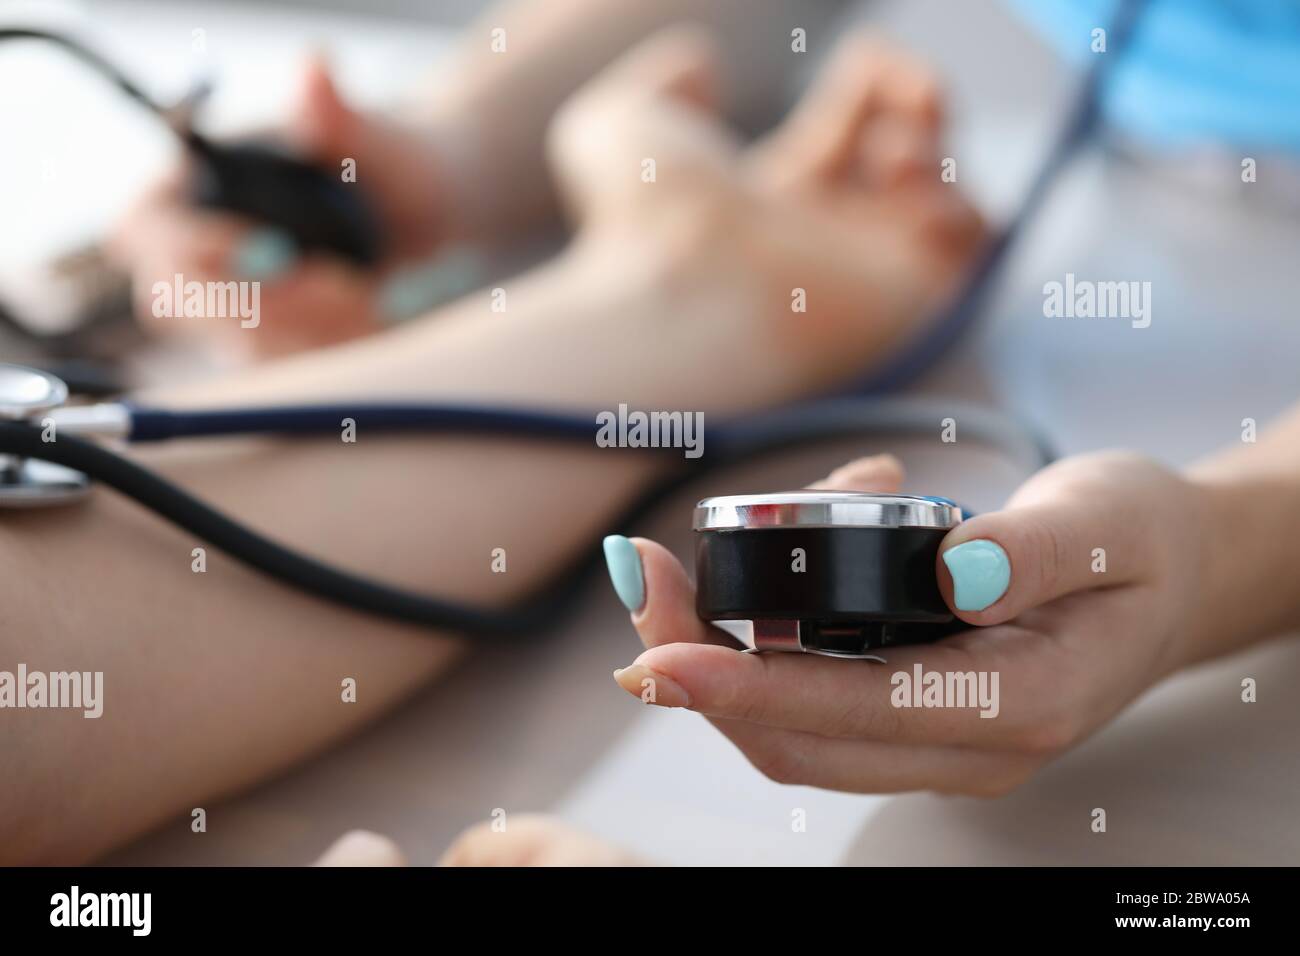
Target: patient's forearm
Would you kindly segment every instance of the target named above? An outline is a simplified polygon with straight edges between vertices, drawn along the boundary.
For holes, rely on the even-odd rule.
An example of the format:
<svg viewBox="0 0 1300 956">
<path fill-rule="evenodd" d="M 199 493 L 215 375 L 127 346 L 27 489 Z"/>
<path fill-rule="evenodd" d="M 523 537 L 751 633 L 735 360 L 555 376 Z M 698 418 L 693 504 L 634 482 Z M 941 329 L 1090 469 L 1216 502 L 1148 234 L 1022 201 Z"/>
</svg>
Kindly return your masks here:
<svg viewBox="0 0 1300 956">
<path fill-rule="evenodd" d="M 86 505 L 43 513 L 6 514 L 0 524 L 0 581 L 4 582 L 0 669 L 103 671 L 103 716 L 88 720 L 78 711 L 4 709 L 0 756 L 0 855 L 6 861 L 87 859 L 170 817 L 256 781 L 329 742 L 410 691 L 448 662 L 455 649 L 450 638 L 347 611 L 286 589 L 209 550 L 204 573 L 194 572 L 192 550 L 205 545 L 107 490 L 99 490 Z M 352 444 L 337 439 L 208 441 L 146 451 L 141 457 L 208 501 L 289 545 L 398 585 L 469 601 L 498 602 L 530 590 L 594 537 L 619 504 L 658 466 L 616 451 L 470 438 L 383 437 L 362 432 Z M 424 326 L 251 371 L 245 378 L 159 392 L 146 398 L 170 405 L 336 399 L 341 394 L 425 398 L 447 395 L 545 404 L 553 391 L 574 404 L 601 407 L 637 394 L 634 363 L 622 365 L 631 389 L 618 390 L 620 351 L 614 348 L 587 379 L 575 372 L 593 353 L 570 347 L 566 356 L 541 347 L 546 339 L 573 346 L 581 340 L 565 323 L 607 323 L 613 303 L 583 296 L 563 263 L 512 284 L 509 313 L 489 314 L 485 295 Z M 343 679 L 356 679 L 356 703 L 342 701 Z M 506 550 L 506 573 L 491 570 L 494 548 Z M 633 303 L 614 310 L 622 321 L 638 322 Z"/>
</svg>

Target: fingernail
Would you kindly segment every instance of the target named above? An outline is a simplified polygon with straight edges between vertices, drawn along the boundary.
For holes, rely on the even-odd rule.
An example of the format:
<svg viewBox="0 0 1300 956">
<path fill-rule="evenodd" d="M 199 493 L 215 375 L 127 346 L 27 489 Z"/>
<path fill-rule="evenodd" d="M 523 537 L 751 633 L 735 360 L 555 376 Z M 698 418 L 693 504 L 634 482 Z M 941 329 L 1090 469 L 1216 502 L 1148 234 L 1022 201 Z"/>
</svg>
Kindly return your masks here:
<svg viewBox="0 0 1300 956">
<path fill-rule="evenodd" d="M 954 587 L 954 603 L 960 611 L 979 611 L 991 606 L 1005 593 L 1010 581 L 1010 564 L 1007 554 L 1001 546 L 991 540 L 977 539 L 962 543 L 944 552 L 942 557 L 952 576 Z"/>
<path fill-rule="evenodd" d="M 449 250 L 434 261 L 402 269 L 388 278 L 381 288 L 379 297 L 380 309 L 390 322 L 400 322 L 426 312 L 439 305 L 466 294 L 482 282 L 486 271 L 482 257 L 469 250 Z"/>
<path fill-rule="evenodd" d="M 282 230 L 270 227 L 257 229 L 247 234 L 232 253 L 232 267 L 234 272 L 243 278 L 256 281 L 272 279 L 288 270 L 298 256 L 297 247 L 291 236 Z"/>
<path fill-rule="evenodd" d="M 641 664 L 635 664 L 614 671 L 614 679 L 627 692 L 642 699 L 644 703 L 671 708 L 681 708 L 688 707 L 690 703 L 689 694 L 679 684 Z"/>
<path fill-rule="evenodd" d="M 645 585 L 640 555 L 631 540 L 621 535 L 610 535 L 603 539 L 603 548 L 612 584 L 620 600 L 629 611 L 636 612 L 645 604 Z"/>
</svg>

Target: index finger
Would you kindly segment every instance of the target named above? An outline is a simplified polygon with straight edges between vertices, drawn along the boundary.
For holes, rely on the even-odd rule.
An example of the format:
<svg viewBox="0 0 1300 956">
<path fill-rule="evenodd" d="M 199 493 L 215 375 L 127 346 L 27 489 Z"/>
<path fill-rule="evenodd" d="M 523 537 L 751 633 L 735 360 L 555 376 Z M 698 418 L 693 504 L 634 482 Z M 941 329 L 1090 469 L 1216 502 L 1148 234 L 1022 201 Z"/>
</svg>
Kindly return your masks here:
<svg viewBox="0 0 1300 956">
<path fill-rule="evenodd" d="M 649 649 L 637 658 L 638 675 L 681 691 L 663 704 L 689 709 L 715 718 L 732 719 L 834 737 L 911 743 L 1019 747 L 1045 717 L 1056 712 L 1059 696 L 1051 642 L 1042 635 L 1009 626 L 946 639 L 941 645 L 896 649 L 886 664 L 786 653 L 743 654 L 724 647 L 689 644 L 668 644 Z"/>
</svg>

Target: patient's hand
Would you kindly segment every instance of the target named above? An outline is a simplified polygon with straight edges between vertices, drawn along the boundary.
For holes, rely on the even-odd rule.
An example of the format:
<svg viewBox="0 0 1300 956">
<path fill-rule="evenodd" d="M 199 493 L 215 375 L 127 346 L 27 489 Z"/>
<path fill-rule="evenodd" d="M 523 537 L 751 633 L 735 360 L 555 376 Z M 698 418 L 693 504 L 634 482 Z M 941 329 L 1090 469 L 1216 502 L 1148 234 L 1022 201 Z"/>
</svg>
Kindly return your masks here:
<svg viewBox="0 0 1300 956">
<path fill-rule="evenodd" d="M 939 152 L 940 106 L 936 81 L 926 68 L 870 39 L 849 37 L 792 114 L 766 140 L 743 150 L 712 110 L 714 77 L 712 49 L 698 33 L 676 28 L 648 39 L 585 86 L 558 112 L 549 136 L 549 156 L 559 187 L 580 226 L 564 273 L 574 298 L 607 302 L 609 286 L 651 300 L 664 321 L 685 314 L 698 354 L 715 355 L 724 348 L 769 403 L 821 390 L 877 361 L 946 299 L 983 238 L 982 222 L 954 184 L 942 182 Z M 380 328 L 377 276 L 324 256 L 285 257 L 275 242 L 237 218 L 188 207 L 174 181 L 156 190 L 126 222 L 114 247 L 133 272 L 142 317 L 168 330 L 195 326 L 194 320 L 153 319 L 147 298 L 156 281 L 261 278 L 262 322 L 254 331 L 229 322 L 206 324 L 243 349 L 270 355 L 343 340 Z M 333 169 L 344 155 L 357 159 L 358 184 L 376 202 L 399 257 L 425 252 L 456 231 L 432 147 L 416 136 L 352 111 L 341 102 L 318 64 L 308 73 L 305 93 L 287 138 Z M 721 382 L 719 390 L 738 405 L 753 404 L 740 382 Z M 660 328 L 628 329 L 627 338 L 640 343 L 664 332 Z M 696 376 L 680 365 L 671 380 Z"/>
<path fill-rule="evenodd" d="M 417 134 L 384 119 L 352 110 L 338 95 L 322 62 L 312 61 L 304 74 L 302 93 L 280 138 L 333 173 L 341 175 L 343 159 L 356 160 L 355 185 L 378 212 L 390 259 L 377 270 L 363 270 L 323 253 L 302 254 L 285 234 L 231 214 L 193 207 L 183 196 L 184 171 L 178 171 L 144 197 L 121 224 L 109 249 L 131 273 L 140 319 L 162 335 L 187 333 L 219 340 L 244 354 L 276 355 L 353 338 L 382 327 L 379 279 L 384 267 L 427 254 L 456 230 L 448 215 L 450 205 L 440 191 L 440 167 L 432 146 Z M 151 297 L 154 282 L 172 283 L 178 273 L 187 281 L 260 280 L 260 323 L 256 328 L 241 328 L 239 322 L 153 316 Z"/>
<path fill-rule="evenodd" d="M 1210 573 L 1208 556 L 1231 542 L 1212 540 L 1208 500 L 1197 485 L 1137 456 L 1107 452 L 1064 460 L 1035 475 L 1013 495 L 1004 510 L 974 517 L 947 534 L 937 568 L 941 590 L 958 617 L 977 627 L 932 645 L 883 650 L 887 665 L 783 653 L 741 654 L 727 634 L 697 619 L 693 609 L 693 584 L 682 566 L 661 546 L 641 538 L 634 541 L 643 568 L 643 602 L 631 617 L 648 650 L 615 676 L 619 684 L 639 699 L 653 680 L 655 705 L 691 709 L 706 715 L 765 774 L 777 781 L 859 792 L 931 791 L 998 795 L 1018 785 L 1047 760 L 1082 741 L 1156 681 L 1205 654 L 1208 633 L 1222 627 L 1225 609 L 1201 607 Z M 891 702 L 896 672 L 912 674 L 917 663 L 927 672 L 986 672 L 999 674 L 996 717 L 982 718 L 978 709 L 898 707 Z M 902 472 L 891 458 L 855 462 L 821 484 L 851 490 L 896 490 Z"/>
<path fill-rule="evenodd" d="M 645 269 L 660 269 L 664 324 L 688 312 L 700 353 L 731 355 L 749 376 L 773 382 L 772 401 L 820 390 L 884 357 L 896 339 L 915 331 L 950 294 L 984 238 L 982 221 L 954 184 L 943 182 L 940 151 L 941 109 L 937 82 L 928 68 L 866 36 L 847 37 L 793 112 L 763 141 L 743 149 L 714 113 L 714 57 L 706 37 L 688 28 L 674 28 L 647 40 L 582 90 L 558 113 L 550 135 L 550 156 L 561 191 L 580 227 L 574 254 L 590 264 L 590 273 L 616 282 Z"/>
</svg>

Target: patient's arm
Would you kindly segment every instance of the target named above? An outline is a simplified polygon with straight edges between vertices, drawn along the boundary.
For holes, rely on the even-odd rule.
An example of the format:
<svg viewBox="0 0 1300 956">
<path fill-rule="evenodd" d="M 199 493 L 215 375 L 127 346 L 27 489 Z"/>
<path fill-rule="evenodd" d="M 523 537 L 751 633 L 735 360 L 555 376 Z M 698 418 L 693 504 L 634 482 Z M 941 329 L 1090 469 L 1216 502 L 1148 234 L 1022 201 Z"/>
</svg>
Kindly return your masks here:
<svg viewBox="0 0 1300 956">
<path fill-rule="evenodd" d="M 209 549 L 204 574 L 192 571 L 192 550 L 205 544 L 109 491 L 100 490 L 82 507 L 0 515 L 0 581 L 4 581 L 0 660 L 2 670 L 104 672 L 103 715 L 97 721 L 72 710 L 4 709 L 0 747 L 0 855 L 5 862 L 86 860 L 167 818 L 258 781 L 370 718 L 450 663 L 458 646 L 447 636 L 364 616 L 293 592 Z M 214 504 L 292 547 L 402 586 L 474 602 L 501 602 L 529 589 L 595 536 L 614 509 L 649 472 L 645 461 L 608 451 L 489 440 L 382 437 L 361 432 L 353 445 L 338 440 L 209 442 L 141 452 L 138 457 Z M 610 389 L 615 366 L 632 375 L 626 357 L 608 350 L 589 372 L 590 391 L 582 397 L 563 380 L 588 354 L 579 323 L 600 324 L 614 301 L 581 294 L 580 279 L 566 264 L 511 286 L 513 315 L 485 315 L 487 300 L 464 303 L 437 334 L 400 333 L 259 371 L 244 379 L 150 396 L 161 403 L 327 400 L 338 394 L 512 399 L 646 397 L 645 389 Z M 651 315 L 625 312 L 618 320 L 631 337 Z M 506 550 L 507 573 L 491 572 L 493 548 Z M 356 680 L 356 703 L 342 702 L 343 679 Z"/>
</svg>

